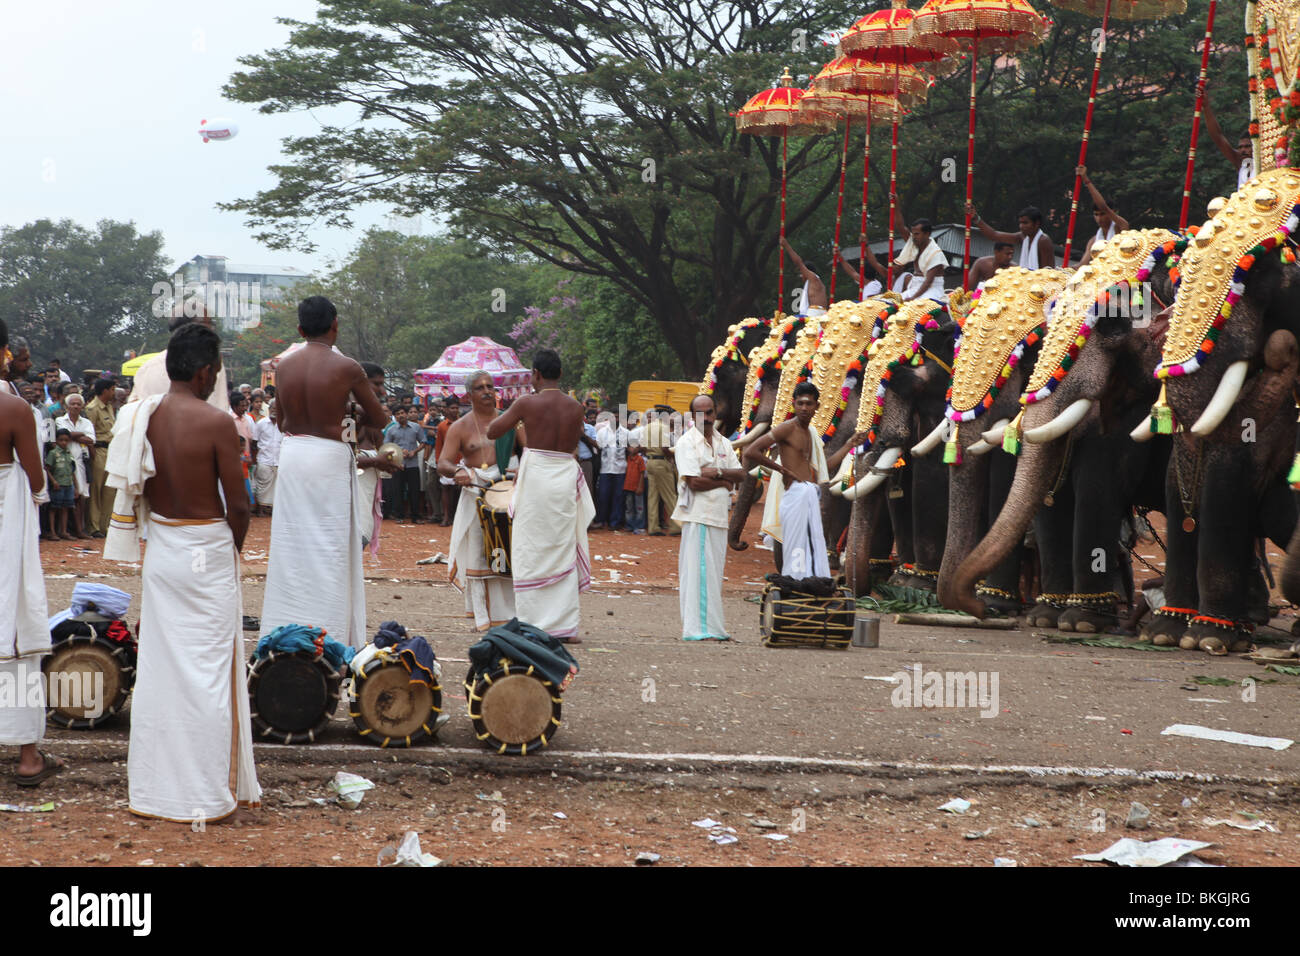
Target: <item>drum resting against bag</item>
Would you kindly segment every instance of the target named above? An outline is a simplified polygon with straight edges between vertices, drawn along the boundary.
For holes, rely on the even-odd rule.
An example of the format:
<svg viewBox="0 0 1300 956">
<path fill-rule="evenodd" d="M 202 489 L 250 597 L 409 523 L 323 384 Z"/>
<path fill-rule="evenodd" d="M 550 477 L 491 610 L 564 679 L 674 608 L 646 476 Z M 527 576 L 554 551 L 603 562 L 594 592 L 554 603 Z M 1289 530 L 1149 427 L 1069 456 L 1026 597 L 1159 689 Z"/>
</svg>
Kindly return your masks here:
<svg viewBox="0 0 1300 956">
<path fill-rule="evenodd" d="M 382 747 L 407 747 L 434 734 L 440 724 L 442 687 L 412 680 L 411 675 L 397 658 L 376 655 L 355 673 L 355 688 L 349 712 L 359 732 L 365 739 Z"/>
<path fill-rule="evenodd" d="M 47 718 L 56 725 L 73 729 L 93 729 L 121 711 L 133 687 L 136 674 L 136 653 L 132 644 L 110 640 L 104 636 L 98 622 L 72 620 L 61 623 L 52 635 L 55 639 L 52 652 L 42 661 L 47 683 Z"/>
<path fill-rule="evenodd" d="M 337 707 L 341 693 L 341 676 L 324 657 L 304 650 L 291 653 L 270 651 L 265 658 L 251 660 L 248 680 L 253 736 L 287 744 L 313 742 L 324 731 Z"/>
<path fill-rule="evenodd" d="M 512 574 L 510 559 L 511 549 L 511 522 L 509 511 L 514 489 L 514 480 L 503 480 L 494 483 L 484 491 L 476 503 L 483 534 L 485 557 L 489 568 L 496 574 L 508 576 Z"/>
<path fill-rule="evenodd" d="M 760 608 L 760 632 L 764 645 L 768 647 L 808 646 L 847 649 L 850 644 L 856 616 L 856 601 L 850 589 L 841 586 L 833 596 L 823 596 L 801 593 L 786 594 L 769 584 L 763 593 Z"/>
<path fill-rule="evenodd" d="M 554 683 L 543 678 L 534 667 L 513 663 L 503 656 L 490 671 L 480 673 L 471 668 L 464 683 L 467 694 L 468 710 L 477 739 L 500 754 L 525 755 L 548 745 L 561 726 L 561 693 Z"/>
</svg>

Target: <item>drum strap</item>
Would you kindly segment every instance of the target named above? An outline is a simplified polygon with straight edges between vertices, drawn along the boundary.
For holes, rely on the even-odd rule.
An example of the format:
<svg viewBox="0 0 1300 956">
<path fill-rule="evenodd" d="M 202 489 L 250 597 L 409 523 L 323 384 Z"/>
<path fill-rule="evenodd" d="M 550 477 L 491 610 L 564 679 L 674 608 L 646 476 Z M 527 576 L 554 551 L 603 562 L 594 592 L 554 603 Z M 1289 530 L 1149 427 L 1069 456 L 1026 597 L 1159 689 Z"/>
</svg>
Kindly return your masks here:
<svg viewBox="0 0 1300 956">
<path fill-rule="evenodd" d="M 515 430 L 510 430 L 506 434 L 495 440 L 494 444 L 497 466 L 502 477 L 505 477 L 507 467 L 515 445 Z"/>
</svg>

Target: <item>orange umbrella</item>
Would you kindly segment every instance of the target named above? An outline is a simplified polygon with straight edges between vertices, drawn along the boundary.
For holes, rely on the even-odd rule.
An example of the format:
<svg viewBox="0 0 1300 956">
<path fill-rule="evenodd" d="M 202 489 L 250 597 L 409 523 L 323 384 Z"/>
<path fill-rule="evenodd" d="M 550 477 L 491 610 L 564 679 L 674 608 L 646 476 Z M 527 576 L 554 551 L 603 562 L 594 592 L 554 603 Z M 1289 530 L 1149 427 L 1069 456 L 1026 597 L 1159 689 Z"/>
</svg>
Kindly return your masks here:
<svg viewBox="0 0 1300 956">
<path fill-rule="evenodd" d="M 1085 166 L 1101 63 L 1110 16 L 1123 20 L 1154 19 L 1185 12 L 1187 0 L 1050 0 L 1053 4 L 1061 8 L 1092 15 L 1100 15 L 1102 19 L 1100 42 L 1095 42 L 1095 57 L 1083 134 L 1077 167 Z M 1081 175 L 1076 173 L 1073 189 L 1070 215 L 1063 255 L 1063 263 L 1068 269 L 1081 185 Z M 1199 119 L 1199 96 L 1203 95 L 1205 76 L 1203 67 L 1194 127 Z M 1212 24 L 1214 0 L 1211 0 L 1211 20 Z"/>
<path fill-rule="evenodd" d="M 913 22 L 914 41 L 917 45 L 934 50 L 946 49 L 954 41 L 972 53 L 968 133 L 968 158 L 966 182 L 966 201 L 968 208 L 972 199 L 975 131 L 977 67 L 980 52 L 996 55 L 1019 52 L 1041 42 L 1051 24 L 1025 0 L 928 0 L 915 14 Z M 968 287 L 967 266 L 969 261 L 971 216 L 967 210 L 965 220 L 965 237 L 962 267 L 964 288 Z"/>
<path fill-rule="evenodd" d="M 838 123 L 835 114 L 813 108 L 800 109 L 805 90 L 793 86 L 793 80 L 787 68 L 783 73 L 778 86 L 763 91 L 751 98 L 734 116 L 738 130 L 743 133 L 764 136 L 782 136 L 780 238 L 785 239 L 788 135 L 816 135 L 833 130 Z M 778 246 L 778 314 L 784 305 L 784 242 Z"/>
</svg>

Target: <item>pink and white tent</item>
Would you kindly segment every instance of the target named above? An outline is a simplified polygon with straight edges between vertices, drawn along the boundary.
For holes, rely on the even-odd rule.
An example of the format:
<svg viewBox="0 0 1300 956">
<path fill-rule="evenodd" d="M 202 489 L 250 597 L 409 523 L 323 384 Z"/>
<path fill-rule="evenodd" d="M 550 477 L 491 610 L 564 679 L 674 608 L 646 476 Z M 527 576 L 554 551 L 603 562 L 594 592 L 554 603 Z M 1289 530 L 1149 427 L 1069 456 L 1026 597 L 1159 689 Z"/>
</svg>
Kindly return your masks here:
<svg viewBox="0 0 1300 956">
<path fill-rule="evenodd" d="M 433 365 L 414 373 L 414 391 L 421 396 L 455 394 L 460 397 L 465 397 L 468 377 L 473 371 L 482 370 L 490 373 L 501 397 L 508 402 L 531 392 L 531 371 L 523 366 L 513 349 L 501 345 L 486 337 L 475 336 L 447 348 Z"/>
</svg>

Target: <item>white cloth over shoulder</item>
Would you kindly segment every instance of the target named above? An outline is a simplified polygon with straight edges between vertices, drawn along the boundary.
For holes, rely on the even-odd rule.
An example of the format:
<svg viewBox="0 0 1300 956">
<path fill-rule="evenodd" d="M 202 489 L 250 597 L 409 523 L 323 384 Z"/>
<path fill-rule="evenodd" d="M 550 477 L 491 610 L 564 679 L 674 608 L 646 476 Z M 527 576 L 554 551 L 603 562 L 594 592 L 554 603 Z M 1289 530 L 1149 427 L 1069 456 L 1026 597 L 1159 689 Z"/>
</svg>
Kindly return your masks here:
<svg viewBox="0 0 1300 956">
<path fill-rule="evenodd" d="M 104 548 L 104 557 L 109 560 L 135 562 L 140 560 L 139 531 L 148 518 L 148 503 L 144 495 L 144 484 L 157 473 L 153 452 L 146 437 L 151 417 L 166 394 L 161 392 L 138 403 L 123 406 L 116 419 L 106 461 L 106 486 L 117 489 Z"/>
<path fill-rule="evenodd" d="M 809 482 L 794 482 L 783 494 L 780 505 L 780 515 L 783 534 L 782 574 L 797 579 L 813 576 L 830 577 L 830 570 L 822 523 L 819 485 Z"/>
<path fill-rule="evenodd" d="M 1040 228 L 1034 236 L 1023 239 L 1018 263 L 1020 267 L 1029 270 L 1036 270 L 1043 266 L 1039 263 L 1039 241 L 1045 235 Z"/>
<path fill-rule="evenodd" d="M 464 593 L 467 615 L 474 617 L 476 630 L 482 631 L 506 623 L 515 616 L 515 600 L 512 578 L 494 572 L 487 559 L 477 503 L 483 492 L 479 488 L 461 487 L 450 540 L 449 581 Z M 500 480 L 500 471 L 496 464 L 484 469 L 469 469 L 474 482 L 486 484 Z"/>
<path fill-rule="evenodd" d="M 595 508 L 579 465 L 573 455 L 528 447 L 521 458 L 511 507 L 512 525 L 511 561 L 517 618 L 559 638 L 576 636 L 579 628 L 579 593 L 590 587 L 590 560 L 586 528 L 595 517 Z"/>
<path fill-rule="evenodd" d="M 784 482 L 780 474 L 773 474 L 769 480 L 760 533 L 784 543 L 782 531 L 782 516 L 780 505 L 784 492 Z M 810 424 L 808 430 L 811 438 L 812 450 L 811 465 L 818 482 L 825 483 L 830 481 L 827 467 L 822 438 Z"/>
<path fill-rule="evenodd" d="M 257 806 L 261 793 L 255 772 L 242 633 L 242 607 L 238 561 L 230 528 L 224 518 L 194 521 L 176 521 L 153 514 L 143 568 L 137 676 L 132 698 L 128 767 L 129 807 L 135 813 L 181 822 L 214 820 L 229 814 L 240 804 Z M 232 766 L 237 776 L 233 794 L 229 783 Z"/>
<path fill-rule="evenodd" d="M 166 349 L 159 354 L 147 360 L 141 365 L 133 379 L 132 390 L 127 400 L 127 406 L 153 396 L 164 394 L 170 390 L 170 381 L 166 369 Z M 218 373 L 214 389 L 206 402 L 221 411 L 229 412 L 229 386 L 224 365 Z"/>
<path fill-rule="evenodd" d="M 0 464 L 0 661 L 21 658 L 36 660 L 50 651 L 50 637 L 45 586 L 38 542 L 39 529 L 37 510 L 33 501 L 27 474 L 18 462 Z"/>
<path fill-rule="evenodd" d="M 286 435 L 281 446 L 260 634 L 264 636 L 282 624 L 298 624 L 321 627 L 335 640 L 360 650 L 366 643 L 361 531 L 369 504 L 361 501 L 352 449 L 342 442 L 311 436 Z"/>
</svg>

